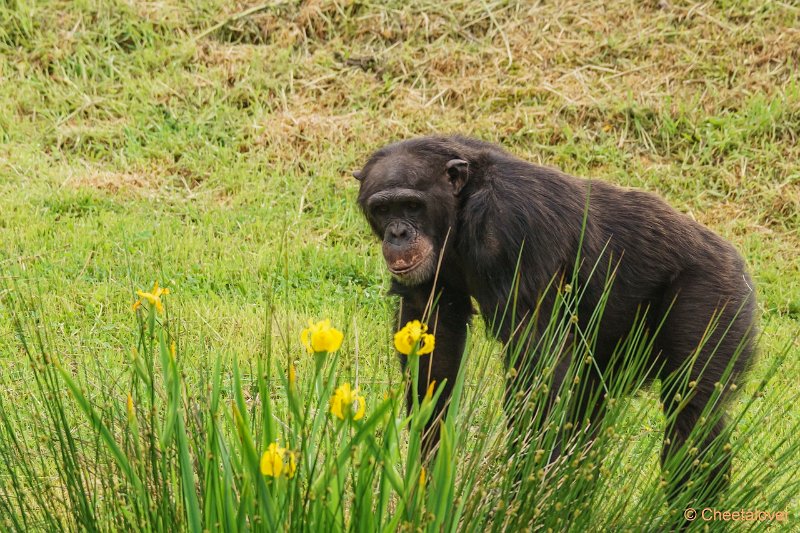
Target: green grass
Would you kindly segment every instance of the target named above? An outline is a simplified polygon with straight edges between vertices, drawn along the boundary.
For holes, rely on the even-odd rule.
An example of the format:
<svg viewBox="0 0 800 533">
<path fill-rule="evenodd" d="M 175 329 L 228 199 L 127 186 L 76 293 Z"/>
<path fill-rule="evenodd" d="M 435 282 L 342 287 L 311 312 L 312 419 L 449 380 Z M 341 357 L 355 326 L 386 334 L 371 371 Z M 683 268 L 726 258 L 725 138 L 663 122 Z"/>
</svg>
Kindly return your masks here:
<svg viewBox="0 0 800 533">
<path fill-rule="evenodd" d="M 237 355 L 245 379 L 252 379 L 266 336 L 306 374 L 311 370 L 298 338 L 309 317 L 329 317 L 346 331 L 340 372 L 359 379 L 371 399 L 380 399 L 387 384 L 401 381 L 391 346 L 392 304 L 385 297 L 388 280 L 379 251 L 354 203 L 358 183 L 349 176 L 372 150 L 392 140 L 433 132 L 459 132 L 501 143 L 517 155 L 579 175 L 654 191 L 733 242 L 749 262 L 757 285 L 763 334 L 756 377 L 788 346 L 790 353 L 763 402 L 775 408 L 743 423 L 763 430 L 763 439 L 743 443 L 742 464 L 760 464 L 769 443 L 790 437 L 800 412 L 784 395 L 800 378 L 800 169 L 800 84 L 797 80 L 800 10 L 789 2 L 727 1 L 710 2 L 569 2 L 559 3 L 432 1 L 361 3 L 316 1 L 275 3 L 238 18 L 256 2 L 11 2 L 0 6 L 0 271 L 7 291 L 19 290 L 39 308 L 39 322 L 49 333 L 49 348 L 73 374 L 96 406 L 116 400 L 123 411 L 130 383 L 130 351 L 138 339 L 131 308 L 136 288 L 148 288 L 155 279 L 172 289 L 173 326 L 181 343 L 182 370 L 189 388 L 199 391 L 218 358 Z M 20 423 L 38 418 L 42 406 L 30 385 L 31 371 L 14 334 L 9 305 L 0 306 L 0 395 L 15 406 Z M 653 394 L 639 397 L 646 423 L 631 421 L 627 427 L 654 465 L 661 423 Z M 502 371 L 498 357 L 487 363 L 492 390 L 501 391 Z M 476 351 L 497 352 L 476 322 Z M 790 515 L 800 515 L 800 501 L 793 499 Z M 483 400 L 484 411 L 497 407 L 495 400 Z"/>
</svg>

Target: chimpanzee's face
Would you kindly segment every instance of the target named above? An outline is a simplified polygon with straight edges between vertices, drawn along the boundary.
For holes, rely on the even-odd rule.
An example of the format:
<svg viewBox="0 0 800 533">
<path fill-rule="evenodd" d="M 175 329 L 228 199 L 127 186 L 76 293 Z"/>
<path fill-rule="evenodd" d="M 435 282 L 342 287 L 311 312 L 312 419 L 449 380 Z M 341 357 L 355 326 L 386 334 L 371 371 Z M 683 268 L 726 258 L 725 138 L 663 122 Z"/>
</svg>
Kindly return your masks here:
<svg viewBox="0 0 800 533">
<path fill-rule="evenodd" d="M 459 160 L 455 163 L 441 157 L 384 149 L 373 156 L 363 170 L 354 174 L 361 182 L 358 201 L 375 234 L 382 239 L 382 250 L 388 269 L 397 280 L 406 285 L 418 285 L 434 279 L 442 249 L 453 236 L 449 234 L 455 227 L 457 204 L 456 195 L 458 191 L 453 177 L 466 162 Z"/>
</svg>

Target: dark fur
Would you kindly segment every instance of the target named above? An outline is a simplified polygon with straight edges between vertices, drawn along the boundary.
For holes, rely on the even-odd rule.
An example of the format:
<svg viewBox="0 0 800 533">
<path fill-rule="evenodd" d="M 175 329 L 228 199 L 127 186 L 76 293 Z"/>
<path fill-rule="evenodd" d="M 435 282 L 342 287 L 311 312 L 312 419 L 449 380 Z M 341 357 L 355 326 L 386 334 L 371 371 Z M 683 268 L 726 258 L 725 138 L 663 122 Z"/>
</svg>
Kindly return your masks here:
<svg viewBox="0 0 800 533">
<path fill-rule="evenodd" d="M 582 260 L 577 284 L 587 289 L 577 312 L 582 324 L 599 302 L 609 269 L 617 270 L 603 318 L 595 355 L 600 369 L 605 370 L 615 345 L 630 332 L 637 313 L 649 308 L 650 331 L 655 331 L 669 309 L 654 345 L 656 376 L 666 380 L 693 354 L 715 312 L 720 315 L 720 325 L 700 352 L 690 377 L 698 382 L 690 403 L 676 415 L 676 424 L 665 433 L 664 460 L 671 448 L 684 442 L 741 342 L 743 349 L 733 366 L 737 374 L 745 369 L 753 354 L 755 296 L 741 256 L 723 239 L 650 193 L 620 188 L 601 181 L 578 179 L 553 169 L 537 166 L 516 158 L 495 145 L 459 137 L 427 137 L 392 144 L 374 153 L 357 177 L 362 181 L 358 200 L 375 233 L 383 240 L 386 257 L 412 256 L 426 238 L 442 263 L 436 284 L 427 270 L 413 279 L 393 280 L 392 293 L 401 296 L 400 323 L 421 318 L 432 293 L 439 295 L 438 307 L 429 314 L 436 332 L 436 347 L 432 360 L 422 357 L 419 396 L 424 394 L 429 379 L 452 386 L 458 372 L 474 297 L 492 333 L 504 343 L 530 343 L 530 338 L 518 338 L 524 322 L 535 315 L 546 320 L 553 305 L 553 291 L 545 291 L 551 282 L 572 274 L 580 246 Z M 399 203 L 381 217 L 370 209 L 369 200 L 377 194 L 390 201 L 397 189 L 419 191 L 424 199 L 424 212 L 407 213 Z M 516 268 L 521 272 L 515 314 L 517 322 L 495 320 L 509 304 Z M 580 240 L 588 195 L 589 205 L 584 237 Z M 712 429 L 709 441 L 723 430 L 723 421 Z M 725 461 L 714 475 L 726 477 L 728 467 Z M 445 391 L 437 408 L 442 409 L 451 390 Z M 448 172 L 447 164 L 455 160 L 463 162 Z M 673 405 L 672 398 L 664 398 L 666 409 Z M 533 335 L 544 325 L 533 323 Z M 533 312 L 542 299 L 539 315 Z M 396 223 L 388 232 L 387 221 Z M 597 272 L 588 274 L 597 263 Z"/>
</svg>

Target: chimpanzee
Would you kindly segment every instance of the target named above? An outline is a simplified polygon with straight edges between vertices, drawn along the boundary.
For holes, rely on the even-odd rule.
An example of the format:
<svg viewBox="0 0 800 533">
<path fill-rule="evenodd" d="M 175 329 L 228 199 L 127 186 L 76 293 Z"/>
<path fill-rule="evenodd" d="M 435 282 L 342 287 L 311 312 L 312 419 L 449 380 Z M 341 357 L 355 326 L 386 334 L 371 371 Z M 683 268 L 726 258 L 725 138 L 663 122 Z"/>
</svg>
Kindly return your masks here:
<svg viewBox="0 0 800 533">
<path fill-rule="evenodd" d="M 435 352 L 421 357 L 419 390 L 408 393 L 423 396 L 430 380 L 447 381 L 436 411 L 444 409 L 459 369 L 474 297 L 492 334 L 508 345 L 531 349 L 533 337 L 547 326 L 536 321 L 549 321 L 556 291 L 547 288 L 574 275 L 583 291 L 577 314 L 580 327 L 604 298 L 605 305 L 594 352 L 598 370 L 587 377 L 598 383 L 618 344 L 631 332 L 634 322 L 645 312 L 653 334 L 651 377 L 665 381 L 687 365 L 693 391 L 687 401 L 675 402 L 662 386 L 662 403 L 675 422 L 665 430 L 662 462 L 683 445 L 720 382 L 727 384 L 747 368 L 755 350 L 755 297 L 743 259 L 728 242 L 650 193 L 621 188 L 601 181 L 581 179 L 519 159 L 494 144 L 457 136 L 434 136 L 401 141 L 377 150 L 354 176 L 360 181 L 359 203 L 373 231 L 382 241 L 383 256 L 393 277 L 391 292 L 400 296 L 399 324 L 422 318 L 434 294 L 437 308 L 427 310 L 435 333 Z M 707 445 L 724 430 L 725 422 L 720 417 L 705 434 Z M 729 460 L 714 463 L 712 478 L 728 478 Z M 569 362 L 567 357 L 559 364 L 554 381 L 561 380 Z M 512 313 L 518 320 L 496 320 L 499 315 Z M 597 412 L 596 406 L 584 405 L 587 416 Z M 519 360 L 530 366 L 537 354 Z M 430 438 L 437 441 L 437 427 L 431 428 Z M 613 282 L 608 290 L 609 272 L 613 271 Z"/>
</svg>

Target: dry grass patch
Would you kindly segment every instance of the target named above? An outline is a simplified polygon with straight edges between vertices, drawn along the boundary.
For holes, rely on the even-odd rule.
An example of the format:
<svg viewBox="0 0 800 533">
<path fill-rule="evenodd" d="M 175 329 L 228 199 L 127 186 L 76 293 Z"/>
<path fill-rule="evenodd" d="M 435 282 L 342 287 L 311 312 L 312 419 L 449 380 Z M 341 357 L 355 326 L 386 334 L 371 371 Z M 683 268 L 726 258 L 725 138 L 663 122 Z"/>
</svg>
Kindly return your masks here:
<svg viewBox="0 0 800 533">
<path fill-rule="evenodd" d="M 111 194 L 125 196 L 135 196 L 147 198 L 153 198 L 160 194 L 166 183 L 164 178 L 153 173 L 129 172 L 122 172 L 103 169 L 87 164 L 82 172 L 71 171 L 67 178 L 62 182 L 62 186 L 76 189 L 87 188 Z"/>
</svg>

